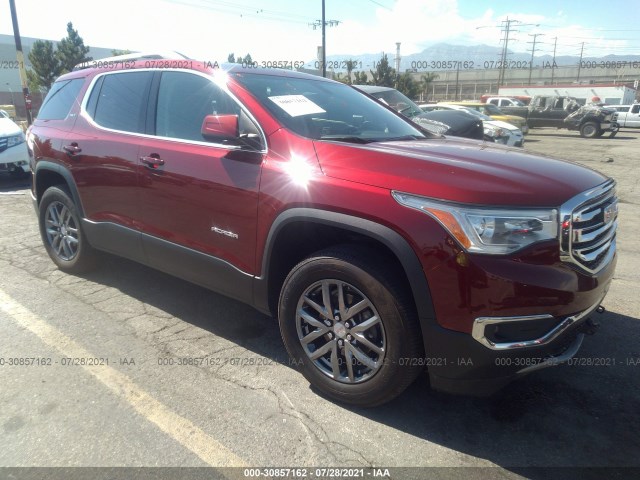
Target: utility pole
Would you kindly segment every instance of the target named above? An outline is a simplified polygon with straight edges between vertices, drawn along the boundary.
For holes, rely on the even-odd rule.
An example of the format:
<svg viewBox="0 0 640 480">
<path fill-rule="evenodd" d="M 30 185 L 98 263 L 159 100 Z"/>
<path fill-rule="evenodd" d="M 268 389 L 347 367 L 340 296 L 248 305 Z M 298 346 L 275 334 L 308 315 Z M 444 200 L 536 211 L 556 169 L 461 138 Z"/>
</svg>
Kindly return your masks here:
<svg viewBox="0 0 640 480">
<path fill-rule="evenodd" d="M 502 31 L 505 33 L 504 38 L 503 51 L 502 49 L 500 70 L 498 82 L 498 87 L 502 86 L 504 82 L 506 61 L 507 57 L 509 36 L 510 33 L 511 23 L 518 21 L 507 17 L 507 19 L 500 22 L 506 26 Z"/>
<path fill-rule="evenodd" d="M 322 0 L 322 16 L 321 20 L 322 22 L 322 74 L 323 78 L 326 78 L 326 30 L 325 7 L 325 0 Z"/>
<path fill-rule="evenodd" d="M 555 37 L 554 41 L 554 45 L 553 58 L 552 67 L 551 84 L 553 85 L 554 78 L 555 64 L 556 52 L 557 42 L 557 38 L 559 37 Z"/>
<path fill-rule="evenodd" d="M 318 26 L 321 26 L 322 32 L 322 50 L 321 54 L 322 74 L 323 77 L 326 77 L 326 26 L 336 26 L 341 22 L 337 20 L 331 20 L 327 21 L 325 18 L 325 0 L 322 0 L 322 16 L 321 20 L 317 20 L 309 25 L 315 30 Z"/>
<path fill-rule="evenodd" d="M 498 90 L 505 80 L 505 73 L 507 62 L 508 50 L 508 46 L 510 33 L 519 31 L 511 29 L 511 24 L 515 23 L 522 27 L 525 26 L 535 26 L 539 28 L 540 24 L 528 24 L 522 23 L 518 20 L 514 19 L 509 19 L 507 16 L 506 20 L 501 21 L 502 27 L 502 32 L 504 32 L 504 38 L 500 41 L 504 41 L 501 56 L 499 75 L 497 85 Z M 475 29 L 488 28 L 494 28 L 498 26 L 480 26 Z"/>
<path fill-rule="evenodd" d="M 24 62 L 24 56 L 22 50 L 21 39 L 19 31 L 16 9 L 14 0 L 9 0 L 12 21 L 14 33 L 14 37 L 16 48 L 16 57 L 17 59 L 23 94 L 28 125 L 31 125 L 32 121 L 31 108 L 31 100 L 30 95 Z"/>
<path fill-rule="evenodd" d="M 576 81 L 579 82 L 582 61 L 583 55 L 584 46 L 585 42 L 582 42 L 581 44 L 581 48 L 580 59 L 578 65 L 578 71 Z"/>
<path fill-rule="evenodd" d="M 400 50 L 401 42 L 396 42 L 396 52 L 395 61 L 396 79 L 396 83 L 395 87 L 397 88 L 399 83 L 400 71 L 400 60 L 401 62 Z"/>
<path fill-rule="evenodd" d="M 505 74 L 507 62 L 508 50 L 508 46 L 510 33 L 519 31 L 511 29 L 511 24 L 514 23 L 521 27 L 526 26 L 539 26 L 539 24 L 522 24 L 519 20 L 513 19 L 509 19 L 507 16 L 507 19 L 502 21 L 505 26 L 502 31 L 505 32 L 503 49 L 501 59 L 501 66 L 498 84 L 498 88 L 504 84 L 505 80 Z"/>
<path fill-rule="evenodd" d="M 455 94 L 454 101 L 458 101 L 458 96 L 459 80 L 459 76 L 460 68 L 459 66 L 460 62 L 456 62 L 458 65 L 456 72 L 456 89 Z"/>
<path fill-rule="evenodd" d="M 535 51 L 537 37 L 539 36 L 543 36 L 545 34 L 538 33 L 536 34 L 529 34 L 529 36 L 533 36 L 533 42 L 527 42 L 533 44 L 532 46 L 531 61 L 530 59 L 529 73 L 528 84 L 531 85 L 532 70 Z"/>
</svg>

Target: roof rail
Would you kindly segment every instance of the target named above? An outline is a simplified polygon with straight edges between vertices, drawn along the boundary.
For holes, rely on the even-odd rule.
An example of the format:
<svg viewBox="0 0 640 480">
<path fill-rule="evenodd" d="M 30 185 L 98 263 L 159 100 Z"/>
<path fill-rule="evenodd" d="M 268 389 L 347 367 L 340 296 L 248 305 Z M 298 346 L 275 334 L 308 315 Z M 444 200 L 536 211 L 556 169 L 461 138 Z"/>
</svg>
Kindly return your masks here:
<svg viewBox="0 0 640 480">
<path fill-rule="evenodd" d="M 90 68 L 95 65 L 95 62 L 113 62 L 132 61 L 148 59 L 190 59 L 186 55 L 173 51 L 167 51 L 165 52 L 141 52 L 121 55 L 87 61 L 78 64 L 72 69 L 75 71 L 87 68 Z"/>
</svg>

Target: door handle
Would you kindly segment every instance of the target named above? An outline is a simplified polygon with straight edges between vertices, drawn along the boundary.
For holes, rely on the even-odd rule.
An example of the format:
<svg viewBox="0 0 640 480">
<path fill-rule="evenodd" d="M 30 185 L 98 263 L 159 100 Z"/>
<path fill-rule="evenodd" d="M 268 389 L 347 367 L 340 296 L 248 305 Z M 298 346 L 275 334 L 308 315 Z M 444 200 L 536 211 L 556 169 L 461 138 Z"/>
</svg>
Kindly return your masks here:
<svg viewBox="0 0 640 480">
<path fill-rule="evenodd" d="M 67 154 L 72 156 L 75 155 L 79 154 L 82 150 L 75 141 L 69 145 L 65 145 L 64 144 L 63 149 Z"/>
<path fill-rule="evenodd" d="M 160 156 L 156 154 L 152 154 L 148 156 L 144 156 L 140 157 L 140 161 L 144 164 L 149 168 L 152 169 L 156 169 L 161 166 L 164 165 L 165 161 L 159 157 Z"/>
</svg>

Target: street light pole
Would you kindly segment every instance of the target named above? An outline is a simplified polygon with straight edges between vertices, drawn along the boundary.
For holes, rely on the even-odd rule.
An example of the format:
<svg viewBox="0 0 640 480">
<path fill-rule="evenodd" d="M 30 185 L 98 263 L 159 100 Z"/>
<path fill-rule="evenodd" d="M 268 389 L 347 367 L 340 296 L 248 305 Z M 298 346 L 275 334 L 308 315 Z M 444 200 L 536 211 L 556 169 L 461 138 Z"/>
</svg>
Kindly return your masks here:
<svg viewBox="0 0 640 480">
<path fill-rule="evenodd" d="M 317 20 L 308 25 L 314 28 L 314 30 L 320 25 L 322 32 L 322 42 L 320 60 L 322 64 L 322 68 L 321 69 L 323 77 L 326 77 L 326 29 L 327 23 L 330 27 L 332 26 L 336 26 L 341 22 L 337 20 L 331 20 L 327 21 L 325 17 L 325 0 L 322 0 L 322 16 L 321 20 Z"/>
</svg>

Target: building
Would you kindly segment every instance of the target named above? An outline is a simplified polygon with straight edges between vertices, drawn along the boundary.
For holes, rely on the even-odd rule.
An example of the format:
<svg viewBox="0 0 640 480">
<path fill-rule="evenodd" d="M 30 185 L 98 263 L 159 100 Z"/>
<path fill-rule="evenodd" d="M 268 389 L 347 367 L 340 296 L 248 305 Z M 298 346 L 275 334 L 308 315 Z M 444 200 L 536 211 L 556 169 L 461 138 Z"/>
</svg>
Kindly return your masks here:
<svg viewBox="0 0 640 480">
<path fill-rule="evenodd" d="M 553 68 L 537 67 L 532 69 L 506 70 L 505 79 L 500 89 L 515 88 L 520 92 L 525 88 L 542 87 L 555 89 L 580 88 L 586 89 L 579 91 L 581 97 L 590 99 L 594 94 L 583 97 L 585 90 L 596 85 L 607 85 L 613 87 L 627 87 L 613 94 L 608 89 L 604 95 L 599 95 L 603 101 L 609 96 L 614 101 L 618 98 L 625 98 L 624 103 L 633 103 L 634 99 L 628 100 L 629 90 L 635 90 L 636 100 L 640 91 L 632 86 L 640 79 L 640 68 L 625 67 L 621 68 L 604 68 L 599 66 L 587 69 L 576 66 L 561 66 Z M 478 100 L 482 94 L 499 95 L 499 89 L 498 80 L 500 73 L 499 69 L 475 69 L 471 70 L 461 70 L 433 71 L 439 76 L 430 84 L 428 93 L 423 94 L 422 101 L 471 100 Z M 415 81 L 419 81 L 420 77 L 424 72 L 411 72 Z"/>
</svg>

